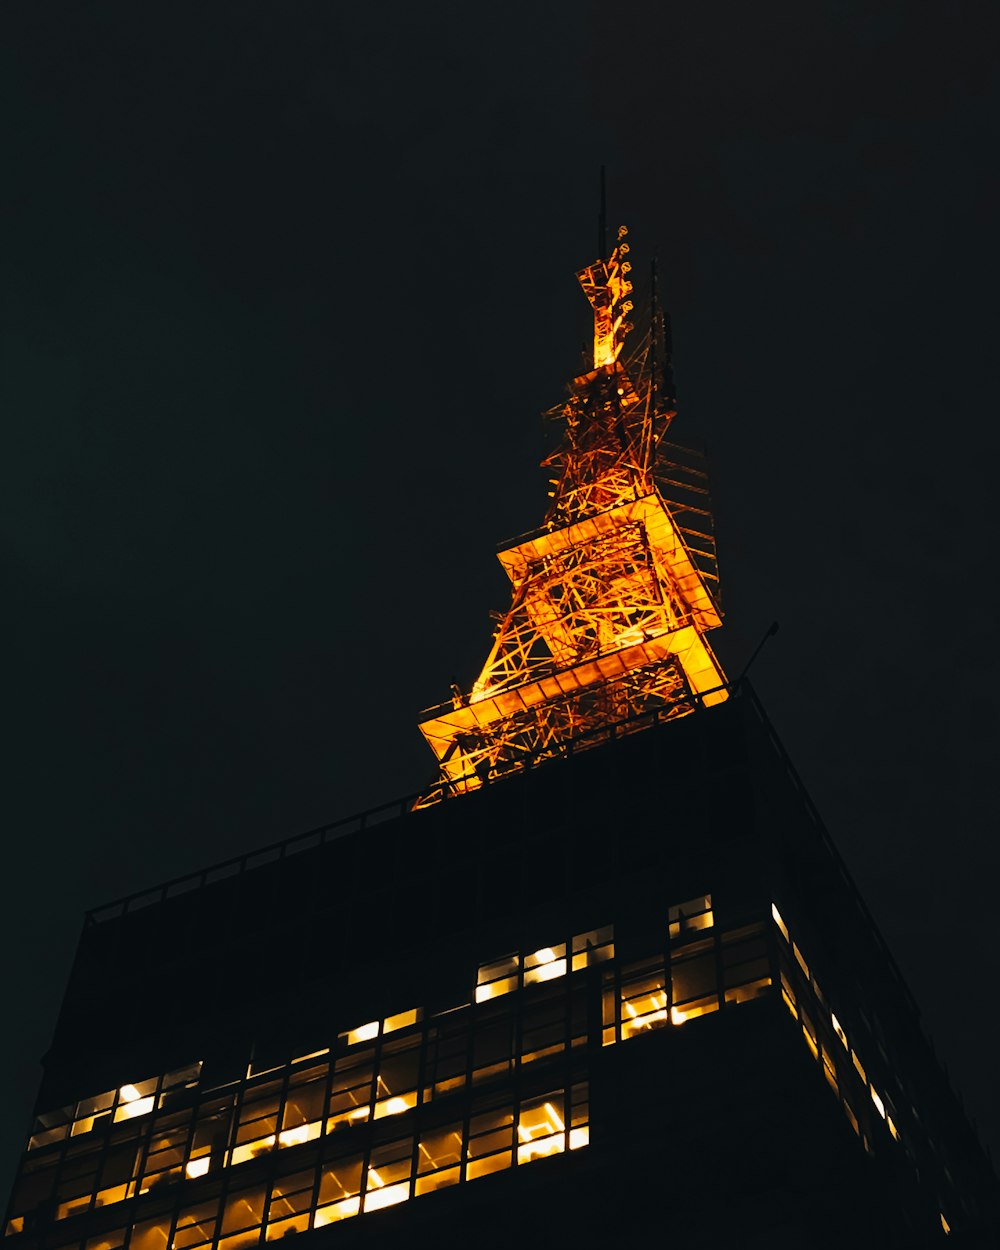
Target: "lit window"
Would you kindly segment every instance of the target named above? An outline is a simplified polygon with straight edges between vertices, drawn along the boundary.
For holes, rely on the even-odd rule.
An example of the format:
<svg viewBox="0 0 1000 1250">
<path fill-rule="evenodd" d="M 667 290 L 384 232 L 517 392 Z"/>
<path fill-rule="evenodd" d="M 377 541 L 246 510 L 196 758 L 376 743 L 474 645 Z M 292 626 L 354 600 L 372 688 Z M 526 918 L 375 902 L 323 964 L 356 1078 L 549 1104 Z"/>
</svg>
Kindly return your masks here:
<svg viewBox="0 0 1000 1250">
<path fill-rule="evenodd" d="M 246 1244 L 251 1229 L 256 1233 L 263 1219 L 266 1190 L 264 1186 L 259 1185 L 232 1193 L 227 1198 L 224 1209 L 221 1232 L 224 1236 L 220 1243 L 220 1250 L 227 1250 L 231 1247 Z M 239 1237 L 226 1238 L 225 1234 L 240 1233 Z"/>
<path fill-rule="evenodd" d="M 281 1086 L 281 1081 L 272 1081 L 245 1091 L 231 1161 L 233 1165 L 237 1165 L 268 1151 L 275 1147 Z"/>
<path fill-rule="evenodd" d="M 65 1138 L 70 1130 L 74 1109 L 72 1105 L 46 1113 L 36 1119 L 33 1128 L 33 1133 L 28 1144 L 28 1150 L 39 1148 Z"/>
<path fill-rule="evenodd" d="M 154 1109 L 155 1096 L 147 1096 L 119 1105 L 115 1112 L 114 1119 L 115 1123 L 134 1118 L 147 1114 Z"/>
<path fill-rule="evenodd" d="M 144 1193 L 155 1186 L 166 1184 L 180 1178 L 183 1170 L 188 1175 L 201 1175 L 209 1169 L 208 1147 L 204 1149 L 204 1167 L 202 1171 L 191 1171 L 192 1163 L 184 1167 L 192 1113 L 188 1110 L 166 1115 L 159 1115 L 153 1123 L 142 1179 L 139 1184 L 139 1192 Z"/>
<path fill-rule="evenodd" d="M 105 1232 L 96 1236 L 88 1238 L 84 1245 L 84 1250 L 121 1250 L 125 1240 L 126 1229 L 123 1227 L 109 1232 Z"/>
<path fill-rule="evenodd" d="M 577 971 L 614 958 L 615 952 L 613 926 L 606 926 L 574 937 L 572 943 L 572 970 Z"/>
<path fill-rule="evenodd" d="M 462 1156 L 462 1123 L 458 1122 L 453 1124 L 427 1131 L 421 1137 L 418 1148 L 416 1194 L 419 1195 L 458 1183 L 460 1179 L 460 1167 Z"/>
<path fill-rule="evenodd" d="M 469 1136 L 466 1148 L 466 1175 L 469 1180 L 511 1167 L 513 1160 L 512 1151 L 514 1136 L 514 1119 L 512 1107 L 507 1106 L 473 1116 L 470 1122 Z"/>
<path fill-rule="evenodd" d="M 329 1054 L 329 1047 L 295 1057 L 291 1060 L 291 1064 L 293 1065 Z"/>
<path fill-rule="evenodd" d="M 867 1085 L 868 1084 L 866 1072 L 856 1052 L 853 1050 L 851 1055 L 853 1064 L 863 1084 Z"/>
<path fill-rule="evenodd" d="M 265 1237 L 268 1241 L 279 1239 L 290 1234 L 307 1231 L 309 1226 L 315 1173 L 313 1169 L 290 1176 L 279 1178 L 273 1186 L 269 1205 Z M 179 1250 L 175 1243 L 171 1250 Z"/>
<path fill-rule="evenodd" d="M 71 1135 L 76 1136 L 90 1131 L 105 1118 L 111 1114 L 115 1096 L 115 1090 L 110 1090 L 99 1095 L 83 1100 L 77 1104 Z"/>
<path fill-rule="evenodd" d="M 724 995 L 726 1004 L 733 1004 L 747 1001 L 760 995 L 771 985 L 770 966 L 766 940 L 759 925 L 753 925 L 722 935 L 722 952 Z"/>
<path fill-rule="evenodd" d="M 846 1035 L 836 1015 L 831 1012 L 831 1023 L 834 1032 L 841 1042 L 844 1047 L 849 1049 Z"/>
<path fill-rule="evenodd" d="M 381 1064 L 376 1082 L 376 1100 L 374 1114 L 375 1119 L 402 1113 L 417 1105 L 418 1097 L 417 1088 L 421 1055 L 420 1038 L 394 1043 L 388 1043 L 384 1046 Z"/>
<path fill-rule="evenodd" d="M 129 1242 L 130 1250 L 166 1250 L 171 1222 L 171 1217 L 167 1215 L 133 1225 Z"/>
<path fill-rule="evenodd" d="M 374 1051 L 368 1050 L 349 1055 L 337 1061 L 336 1070 L 331 1083 L 327 1125 L 329 1129 L 369 1119 L 374 1071 L 373 1062 Z"/>
<path fill-rule="evenodd" d="M 563 1116 L 564 1097 L 561 1092 L 530 1100 L 521 1106 L 517 1127 L 518 1147 L 518 1163 L 523 1164 L 532 1160 L 563 1152 L 565 1148 L 565 1124 Z"/>
<path fill-rule="evenodd" d="M 587 1081 L 573 1085 L 571 1092 L 571 1119 L 569 1135 L 569 1150 L 576 1150 L 589 1144 L 589 1093 Z"/>
<path fill-rule="evenodd" d="M 410 1189 L 409 1182 L 393 1184 L 366 1190 L 365 1211 L 368 1212 L 394 1205 L 407 1200 L 410 1196 Z M 370 1172 L 370 1177 L 377 1177 L 378 1173 Z"/>
<path fill-rule="evenodd" d="M 886 1114 L 885 1107 L 882 1099 L 873 1087 L 870 1087 L 871 1099 L 881 1117 L 885 1120 Z"/>
<path fill-rule="evenodd" d="M 605 973 L 603 977 L 602 1002 L 602 1046 L 614 1045 L 618 1040 L 618 996 L 614 971 Z"/>
<path fill-rule="evenodd" d="M 322 1126 L 328 1065 L 322 1065 L 296 1074 L 288 1090 L 282 1115 L 281 1130 L 278 1135 L 279 1147 L 287 1147 L 306 1143 L 319 1137 Z"/>
<path fill-rule="evenodd" d="M 823 1045 L 822 1050 L 822 1061 L 824 1076 L 835 1093 L 839 1093 L 839 1089 L 836 1075 L 836 1071 L 833 1059 L 827 1047 Z"/>
<path fill-rule="evenodd" d="M 359 1154 L 324 1163 L 321 1171 L 318 1207 L 314 1221 L 314 1228 L 357 1215 L 360 1210 L 360 1198 L 363 1161 Z"/>
<path fill-rule="evenodd" d="M 422 1018 L 422 1011 L 418 1009 L 412 1009 L 386 1018 L 383 1022 L 383 1033 L 387 1034 L 410 1026 L 419 1022 Z"/>
<path fill-rule="evenodd" d="M 718 1009 L 716 960 L 710 939 L 688 945 L 672 958 L 671 968 L 672 1001 L 671 1018 L 672 1024 L 679 1025 Z"/>
<path fill-rule="evenodd" d="M 217 1230 L 219 1207 L 218 1198 L 214 1200 L 183 1209 L 178 1215 L 175 1229 L 171 1244 L 171 1250 L 192 1250 L 196 1247 L 213 1241 Z"/>
<path fill-rule="evenodd" d="M 96 1195 L 96 1206 L 107 1206 L 133 1196 L 136 1188 L 134 1182 L 140 1151 L 140 1145 L 133 1135 L 129 1134 L 132 1140 L 122 1144 L 113 1144 L 105 1155 Z"/>
<path fill-rule="evenodd" d="M 802 1025 L 803 1036 L 810 1051 L 814 1058 L 819 1060 L 819 1047 L 815 1027 L 807 1014 L 802 1010 L 800 1017 Z"/>
<path fill-rule="evenodd" d="M 528 984 L 552 980 L 565 975 L 567 971 L 566 948 L 564 944 L 553 947 L 544 947 L 526 956 L 524 962 L 524 984 Z"/>
<path fill-rule="evenodd" d="M 943 1231 L 947 1236 L 951 1231 L 950 1225 L 943 1212 L 940 1215 L 940 1220 Z"/>
<path fill-rule="evenodd" d="M 350 1046 L 375 1039 L 379 1032 L 379 1021 L 372 1021 L 338 1035 L 338 1039 Z"/>
<path fill-rule="evenodd" d="M 366 1212 L 405 1201 L 409 1196 L 409 1181 L 411 1177 L 413 1141 L 412 1137 L 408 1137 L 373 1147 L 368 1165 L 364 1206 Z"/>
<path fill-rule="evenodd" d="M 477 977 L 476 1002 L 482 1002 L 505 994 L 517 989 L 518 983 L 519 955 L 512 955 L 504 959 L 480 966 Z"/>
<path fill-rule="evenodd" d="M 795 959 L 807 980 L 810 978 L 810 970 L 798 946 L 793 941 L 792 948 Z"/>
<path fill-rule="evenodd" d="M 622 972 L 620 996 L 621 1012 L 620 1016 L 621 1028 L 620 1035 L 623 1040 L 662 1026 L 668 1022 L 666 982 L 662 963 L 633 965 Z"/>
<path fill-rule="evenodd" d="M 787 927 L 776 905 L 772 901 L 771 909 L 772 917 L 775 922 L 786 942 L 790 941 Z"/>
<path fill-rule="evenodd" d="M 220 1166 L 223 1160 L 224 1143 L 228 1140 L 234 1100 L 234 1094 L 202 1104 L 199 1110 L 189 1159 L 200 1168 L 203 1160 L 209 1160 L 209 1167 Z"/>
<path fill-rule="evenodd" d="M 318 1208 L 314 1218 L 314 1228 L 319 1228 L 331 1223 L 355 1216 L 360 1213 L 360 1197 L 353 1197 Z"/>
<path fill-rule="evenodd" d="M 712 927 L 714 922 L 712 908 L 711 894 L 706 894 L 669 907 L 669 931 L 671 938 L 678 938 L 682 933 L 696 931 Z"/>
</svg>

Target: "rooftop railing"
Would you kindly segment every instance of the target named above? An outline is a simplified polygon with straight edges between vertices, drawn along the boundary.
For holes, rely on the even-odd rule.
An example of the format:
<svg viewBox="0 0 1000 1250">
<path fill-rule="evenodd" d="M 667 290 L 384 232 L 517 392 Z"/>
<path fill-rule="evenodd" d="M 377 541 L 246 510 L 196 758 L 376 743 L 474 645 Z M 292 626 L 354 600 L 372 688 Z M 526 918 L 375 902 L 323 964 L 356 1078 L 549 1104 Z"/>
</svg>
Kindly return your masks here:
<svg viewBox="0 0 1000 1250">
<path fill-rule="evenodd" d="M 84 917 L 87 926 L 103 923 L 240 875 L 266 865 L 284 860 L 347 836 L 411 814 L 417 810 L 461 793 L 452 782 L 439 781 L 417 793 L 405 796 L 313 830 L 285 839 L 192 873 L 186 874 L 146 890 L 130 894 L 88 911 Z M 636 716 L 594 729 L 558 744 L 558 753 L 551 751 L 537 761 L 526 756 L 522 767 L 485 784 L 496 784 L 519 772 L 530 771 L 547 763 L 631 734 L 677 716 L 675 707 L 667 706 L 646 711 Z M 717 691 L 706 691 L 690 699 L 693 709 L 703 710 L 703 699 Z"/>
</svg>

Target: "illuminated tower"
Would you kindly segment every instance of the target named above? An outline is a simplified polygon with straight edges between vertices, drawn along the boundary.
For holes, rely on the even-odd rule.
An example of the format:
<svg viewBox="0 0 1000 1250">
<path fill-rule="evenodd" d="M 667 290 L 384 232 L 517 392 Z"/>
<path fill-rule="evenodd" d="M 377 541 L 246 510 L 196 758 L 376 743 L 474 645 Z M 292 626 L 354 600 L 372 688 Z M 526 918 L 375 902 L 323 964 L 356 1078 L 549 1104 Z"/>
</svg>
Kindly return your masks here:
<svg viewBox="0 0 1000 1250">
<path fill-rule="evenodd" d="M 720 624 L 715 547 L 704 472 L 689 450 L 663 444 L 675 409 L 664 379 L 663 326 L 654 295 L 650 329 L 627 364 L 621 358 L 633 307 L 627 230 L 622 226 L 610 258 L 595 261 L 577 275 L 594 315 L 593 368 L 571 382 L 568 401 L 552 415 L 564 425 L 561 447 L 543 463 L 553 471 L 551 502 L 542 528 L 521 538 L 498 554 L 512 585 L 512 604 L 497 628 L 487 661 L 468 695 L 456 689 L 451 705 L 429 711 L 419 726 L 439 760 L 444 793 L 457 793 L 557 754 L 569 744 L 597 745 L 606 730 L 623 731 L 650 712 L 665 720 L 727 699 L 725 678 L 704 635 Z"/>
<path fill-rule="evenodd" d="M 5 1250 L 261 1250 L 292 1235 L 310 1250 L 464 1244 L 483 1250 L 589 1249 L 663 1241 L 712 1250 L 915 1250 L 941 1243 L 996 1247 L 997 1185 L 990 1164 L 922 1033 L 915 1003 L 749 684 L 727 685 L 704 635 L 720 622 L 705 475 L 693 455 L 665 439 L 672 413 L 659 314 L 632 359 L 620 361 L 630 307 L 623 233 L 614 251 L 579 275 L 595 316 L 594 368 L 571 383 L 546 525 L 501 552 L 514 594 L 479 680 L 421 723 L 442 770 L 435 788 L 93 910 L 87 916 L 3 1228 Z"/>
</svg>

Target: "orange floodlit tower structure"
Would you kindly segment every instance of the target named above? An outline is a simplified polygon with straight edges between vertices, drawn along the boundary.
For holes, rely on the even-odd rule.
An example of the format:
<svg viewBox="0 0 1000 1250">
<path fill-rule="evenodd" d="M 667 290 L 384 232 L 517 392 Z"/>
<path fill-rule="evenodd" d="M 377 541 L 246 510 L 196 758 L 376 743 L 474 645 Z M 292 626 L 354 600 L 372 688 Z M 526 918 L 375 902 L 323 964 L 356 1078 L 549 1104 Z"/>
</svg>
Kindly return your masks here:
<svg viewBox="0 0 1000 1250">
<path fill-rule="evenodd" d="M 512 586 L 512 604 L 498 625 L 486 663 L 469 692 L 454 688 L 451 703 L 426 712 L 419 726 L 439 761 L 442 785 L 435 794 L 459 793 L 557 754 L 569 744 L 598 744 L 611 732 L 623 732 L 727 699 L 726 680 L 705 635 L 721 623 L 715 548 L 705 472 L 696 453 L 665 441 L 675 410 L 665 377 L 664 322 L 652 291 L 650 328 L 633 354 L 622 359 L 632 308 L 628 232 L 622 226 L 610 257 L 593 262 L 576 275 L 594 315 L 593 368 L 571 381 L 567 402 L 548 414 L 563 424 L 561 445 L 542 464 L 551 470 L 551 502 L 542 527 L 498 552 Z"/>
</svg>

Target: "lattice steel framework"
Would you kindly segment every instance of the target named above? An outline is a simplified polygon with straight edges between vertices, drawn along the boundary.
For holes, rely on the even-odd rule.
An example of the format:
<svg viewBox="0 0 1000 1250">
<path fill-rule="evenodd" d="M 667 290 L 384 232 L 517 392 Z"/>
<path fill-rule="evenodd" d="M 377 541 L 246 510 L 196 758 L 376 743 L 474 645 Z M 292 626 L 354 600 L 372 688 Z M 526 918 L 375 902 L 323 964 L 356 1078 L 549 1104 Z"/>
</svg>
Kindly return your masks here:
<svg viewBox="0 0 1000 1250">
<path fill-rule="evenodd" d="M 720 624 L 714 545 L 705 474 L 690 463 L 691 453 L 663 442 L 675 410 L 664 379 L 664 325 L 653 295 L 651 327 L 638 351 L 626 364 L 620 359 L 632 309 L 626 229 L 622 226 L 610 258 L 597 260 L 576 275 L 594 312 L 594 368 L 571 382 L 568 401 L 548 415 L 564 423 L 561 444 L 543 464 L 551 470 L 551 501 L 543 527 L 498 554 L 514 588 L 511 606 L 498 626 L 487 661 L 468 694 L 454 688 L 451 703 L 426 712 L 419 726 L 439 761 L 442 784 L 427 799 L 464 791 L 557 754 L 571 742 L 589 744 L 642 723 L 646 712 L 673 717 L 726 699 L 725 677 L 703 635 Z"/>
</svg>

